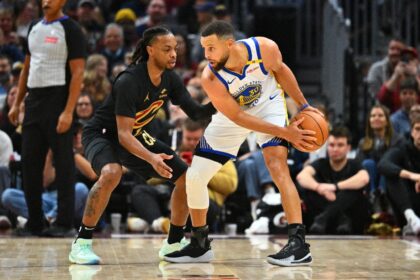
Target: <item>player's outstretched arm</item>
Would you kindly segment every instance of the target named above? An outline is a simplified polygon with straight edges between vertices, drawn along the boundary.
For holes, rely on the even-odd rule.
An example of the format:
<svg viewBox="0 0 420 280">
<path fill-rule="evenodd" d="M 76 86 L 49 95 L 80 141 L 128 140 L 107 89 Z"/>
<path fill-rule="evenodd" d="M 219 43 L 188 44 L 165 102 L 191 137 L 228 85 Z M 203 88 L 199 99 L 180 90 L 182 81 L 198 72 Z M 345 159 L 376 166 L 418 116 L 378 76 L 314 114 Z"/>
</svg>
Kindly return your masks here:
<svg viewBox="0 0 420 280">
<path fill-rule="evenodd" d="M 202 85 L 216 109 L 238 125 L 254 131 L 265 133 L 285 139 L 298 147 L 309 148 L 313 145 L 308 144 L 308 142 L 315 141 L 314 132 L 309 130 L 302 130 L 297 127 L 303 119 L 297 121 L 287 127 L 281 127 L 270 123 L 244 112 L 228 92 L 222 83 L 216 78 L 208 67 L 206 67 L 202 76 Z"/>
</svg>

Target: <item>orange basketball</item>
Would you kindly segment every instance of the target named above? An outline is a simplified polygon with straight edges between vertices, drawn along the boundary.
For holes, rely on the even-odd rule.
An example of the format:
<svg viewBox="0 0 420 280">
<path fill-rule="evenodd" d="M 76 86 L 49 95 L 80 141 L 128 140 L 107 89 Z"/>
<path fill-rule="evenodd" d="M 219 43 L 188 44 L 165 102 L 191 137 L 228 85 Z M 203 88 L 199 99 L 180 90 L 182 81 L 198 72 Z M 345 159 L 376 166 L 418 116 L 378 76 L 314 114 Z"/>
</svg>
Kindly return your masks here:
<svg viewBox="0 0 420 280">
<path fill-rule="evenodd" d="M 300 112 L 293 118 L 291 122 L 300 119 L 304 117 L 303 122 L 298 127 L 305 130 L 311 130 L 315 132 L 314 138 L 315 136 L 317 140 L 310 143 L 314 146 L 308 151 L 315 151 L 321 147 L 325 143 L 327 139 L 329 134 L 328 123 L 324 117 L 317 113 L 312 111 L 305 110 Z"/>
</svg>

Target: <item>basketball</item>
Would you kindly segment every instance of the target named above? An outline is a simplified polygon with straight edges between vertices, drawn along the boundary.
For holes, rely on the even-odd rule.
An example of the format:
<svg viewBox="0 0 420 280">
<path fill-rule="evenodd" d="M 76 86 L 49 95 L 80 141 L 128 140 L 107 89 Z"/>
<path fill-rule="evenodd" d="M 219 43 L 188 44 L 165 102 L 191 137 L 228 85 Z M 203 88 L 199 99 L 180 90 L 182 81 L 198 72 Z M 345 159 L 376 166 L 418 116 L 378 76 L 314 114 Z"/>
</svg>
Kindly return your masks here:
<svg viewBox="0 0 420 280">
<path fill-rule="evenodd" d="M 310 149 L 306 149 L 312 152 L 318 150 L 327 140 L 329 134 L 328 123 L 324 117 L 317 113 L 309 110 L 304 110 L 295 115 L 291 121 L 293 122 L 304 117 L 303 122 L 299 126 L 300 129 L 315 131 L 315 135 L 313 135 L 317 140 L 310 143 L 314 146 Z"/>
</svg>

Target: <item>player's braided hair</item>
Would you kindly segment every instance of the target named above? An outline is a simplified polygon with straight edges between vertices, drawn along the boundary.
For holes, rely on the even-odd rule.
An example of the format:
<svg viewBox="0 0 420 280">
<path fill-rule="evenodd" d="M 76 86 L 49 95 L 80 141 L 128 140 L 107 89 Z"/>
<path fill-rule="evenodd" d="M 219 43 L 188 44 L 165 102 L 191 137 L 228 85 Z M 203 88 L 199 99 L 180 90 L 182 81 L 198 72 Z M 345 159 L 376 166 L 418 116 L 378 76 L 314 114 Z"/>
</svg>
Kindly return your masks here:
<svg viewBox="0 0 420 280">
<path fill-rule="evenodd" d="M 153 43 L 154 39 L 158 36 L 172 34 L 169 30 L 164 27 L 160 26 L 155 26 L 157 27 L 152 27 L 145 30 L 143 34 L 143 36 L 138 42 L 134 51 L 132 61 L 132 65 L 147 61 L 149 57 L 147 50 L 147 46 L 149 46 Z"/>
</svg>

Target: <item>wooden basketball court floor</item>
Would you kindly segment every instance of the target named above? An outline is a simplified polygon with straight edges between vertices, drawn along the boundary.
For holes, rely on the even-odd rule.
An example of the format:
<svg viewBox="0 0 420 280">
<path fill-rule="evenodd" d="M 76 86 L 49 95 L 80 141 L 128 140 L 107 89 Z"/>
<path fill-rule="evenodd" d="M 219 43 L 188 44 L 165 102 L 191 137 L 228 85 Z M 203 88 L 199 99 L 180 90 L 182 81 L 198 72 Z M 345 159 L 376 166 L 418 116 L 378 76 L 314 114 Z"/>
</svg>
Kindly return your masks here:
<svg viewBox="0 0 420 280">
<path fill-rule="evenodd" d="M 102 258 L 103 264 L 96 266 L 70 265 L 67 258 L 72 239 L 16 238 L 0 236 L 0 279 L 78 279 L 82 280 L 95 279 L 164 279 L 172 280 L 181 279 L 256 279 L 400 279 L 420 279 L 420 238 L 404 239 L 383 239 L 366 236 L 335 237 L 331 236 L 308 236 L 314 261 L 311 267 L 303 267 L 287 268 L 270 265 L 264 260 L 267 255 L 279 250 L 286 242 L 285 237 L 262 235 L 251 237 L 239 236 L 233 237 L 215 236 L 212 244 L 217 260 L 207 264 L 172 264 L 158 261 L 158 251 L 164 236 L 160 235 L 113 235 L 112 238 L 95 238 L 94 243 L 95 250 Z"/>
</svg>

